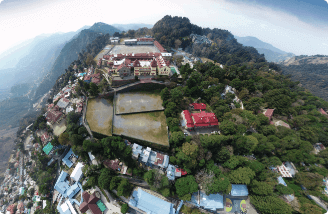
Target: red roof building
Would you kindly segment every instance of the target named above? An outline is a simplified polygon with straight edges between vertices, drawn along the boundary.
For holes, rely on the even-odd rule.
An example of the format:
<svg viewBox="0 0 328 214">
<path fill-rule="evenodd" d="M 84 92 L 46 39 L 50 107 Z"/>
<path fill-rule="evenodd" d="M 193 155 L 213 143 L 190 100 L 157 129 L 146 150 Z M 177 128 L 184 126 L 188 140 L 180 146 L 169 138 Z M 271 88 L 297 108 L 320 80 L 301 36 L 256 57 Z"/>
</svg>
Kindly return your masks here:
<svg viewBox="0 0 328 214">
<path fill-rule="evenodd" d="M 16 205 L 17 204 L 11 204 L 11 205 L 7 207 L 7 211 L 11 213 L 9 214 L 14 214 L 15 213 Z"/>
<path fill-rule="evenodd" d="M 188 110 L 184 110 L 182 113 L 182 116 L 186 124 L 186 127 L 189 128 L 193 128 L 194 126 L 194 124 L 189 111 Z"/>
<path fill-rule="evenodd" d="M 63 114 L 63 113 L 58 110 L 59 109 L 57 105 L 55 107 L 49 110 L 48 111 L 46 118 L 48 122 L 52 124 L 56 122 L 60 119 Z"/>
<path fill-rule="evenodd" d="M 137 41 L 146 42 L 151 42 L 155 40 L 152 38 L 137 38 Z"/>
<path fill-rule="evenodd" d="M 195 113 L 191 114 L 192 118 L 193 118 L 194 126 L 197 127 L 203 127 L 214 126 L 218 125 L 218 120 L 215 115 L 214 113 L 207 113 L 204 111 L 199 112 L 201 113 Z"/>
<path fill-rule="evenodd" d="M 182 116 L 186 124 L 186 127 L 187 129 L 194 128 L 210 127 L 219 125 L 218 120 L 215 115 L 214 113 L 207 113 L 204 111 L 199 112 L 201 113 L 197 113 L 189 114 L 191 113 L 187 110 L 185 110 L 182 112 Z"/>
<path fill-rule="evenodd" d="M 49 136 L 47 132 L 45 132 L 41 137 L 41 141 L 44 142 L 48 140 L 49 138 Z"/>
<path fill-rule="evenodd" d="M 104 161 L 103 164 L 108 168 L 114 170 L 119 170 L 120 168 L 119 164 L 120 162 L 118 159 L 114 160 L 110 160 L 108 159 Z"/>
<path fill-rule="evenodd" d="M 188 105 L 190 106 L 190 107 L 195 110 L 206 110 L 206 104 L 202 103 L 192 103 Z"/>
<path fill-rule="evenodd" d="M 264 113 L 264 114 L 271 122 L 272 118 L 273 115 L 274 109 L 267 109 Z"/>
<path fill-rule="evenodd" d="M 155 40 L 154 43 L 154 45 L 158 48 L 160 52 L 167 52 L 158 41 Z"/>
<path fill-rule="evenodd" d="M 83 197 L 83 201 L 80 206 L 79 208 L 81 212 L 82 213 L 86 213 L 87 210 L 89 210 L 94 214 L 102 214 L 102 213 L 97 204 L 96 204 L 100 199 L 95 196 L 95 194 L 94 192 L 91 196 L 88 192 L 83 192 L 82 197 Z"/>
<path fill-rule="evenodd" d="M 321 108 L 320 111 L 321 114 L 326 115 L 328 114 Z"/>
<path fill-rule="evenodd" d="M 156 165 L 160 164 L 161 166 L 163 163 L 164 159 L 164 155 L 160 154 L 162 153 L 157 152 L 156 161 L 153 163 Z"/>
<path fill-rule="evenodd" d="M 176 168 L 175 175 L 175 176 L 180 177 L 185 175 L 188 173 L 186 171 L 180 168 Z"/>
<path fill-rule="evenodd" d="M 16 214 L 20 214 L 24 212 L 24 204 L 22 201 L 18 204 Z"/>
</svg>

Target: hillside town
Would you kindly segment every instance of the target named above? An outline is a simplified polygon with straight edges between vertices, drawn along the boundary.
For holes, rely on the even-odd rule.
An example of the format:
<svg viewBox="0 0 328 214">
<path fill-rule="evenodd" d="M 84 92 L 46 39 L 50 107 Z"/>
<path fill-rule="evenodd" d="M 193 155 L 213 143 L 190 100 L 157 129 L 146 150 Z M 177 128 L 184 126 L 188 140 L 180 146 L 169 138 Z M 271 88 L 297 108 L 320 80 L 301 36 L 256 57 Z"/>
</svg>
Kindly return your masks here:
<svg viewBox="0 0 328 214">
<path fill-rule="evenodd" d="M 74 74 L 61 89 L 55 93 L 38 119 L 27 127 L 19 137 L 17 147 L 11 153 L 7 169 L 0 187 L 0 214 L 43 213 L 78 214 L 89 213 L 95 214 L 108 213 L 149 213 L 168 214 L 191 213 L 259 213 L 252 204 L 249 196 L 251 180 L 255 175 L 254 168 L 264 170 L 254 156 L 256 143 L 250 145 L 251 149 L 238 159 L 234 157 L 231 147 L 227 146 L 215 154 L 210 151 L 214 143 L 232 140 L 224 137 L 237 132 L 242 136 L 247 135 L 241 143 L 258 142 L 251 134 L 258 134 L 259 129 L 254 118 L 260 118 L 260 122 L 269 125 L 268 132 L 283 127 L 291 131 L 291 121 L 279 116 L 280 110 L 268 106 L 256 109 L 256 116 L 245 110 L 242 95 L 232 85 L 238 84 L 221 84 L 212 80 L 206 84 L 205 91 L 222 86 L 223 93 L 218 94 L 219 105 L 213 101 L 205 102 L 201 97 L 189 100 L 182 105 L 175 104 L 186 100 L 182 95 L 183 86 L 189 87 L 190 82 L 184 83 L 182 79 L 193 80 L 196 70 L 194 65 L 201 62 L 200 58 L 184 56 L 185 62 L 180 69 L 172 58 L 178 51 L 170 53 L 157 41 L 150 37 L 121 39 L 117 37 L 112 37 L 109 44 L 94 59 L 89 65 L 76 63 L 70 68 Z M 287 188 L 287 183 L 299 173 L 296 166 L 290 161 L 279 162 L 270 159 L 271 166 L 268 170 L 275 182 Z M 213 44 L 206 36 L 191 34 L 192 42 L 197 43 Z M 242 175 L 236 174 L 237 179 L 226 182 L 227 178 L 222 172 L 234 171 L 240 170 Z M 288 204 L 296 203 L 295 193 L 285 193 L 281 198 Z M 308 193 L 309 197 L 324 209 L 328 209 L 318 196 Z M 313 153 L 317 154 L 326 149 L 322 143 L 313 144 Z M 234 169 L 242 162 L 259 164 L 261 166 Z M 323 178 L 321 182 L 328 196 L 328 178 Z M 190 164 L 197 160 L 197 167 L 206 165 L 206 169 L 197 170 Z M 199 145 L 203 153 L 199 159 L 195 145 Z M 327 112 L 321 108 L 316 112 L 326 118 Z M 168 89 L 172 84 L 181 85 L 181 89 Z M 230 118 L 229 122 L 222 122 L 221 117 Z M 235 126 L 231 121 L 236 121 L 244 126 Z M 218 113 L 231 111 L 235 113 L 218 115 Z M 195 85 L 200 84 L 195 77 Z M 315 164 L 308 165 L 303 163 L 306 168 Z M 215 162 L 209 160 L 215 156 Z M 247 121 L 247 126 L 242 124 Z M 174 187 L 176 192 L 172 194 Z M 213 184 L 217 185 L 214 190 Z"/>
</svg>

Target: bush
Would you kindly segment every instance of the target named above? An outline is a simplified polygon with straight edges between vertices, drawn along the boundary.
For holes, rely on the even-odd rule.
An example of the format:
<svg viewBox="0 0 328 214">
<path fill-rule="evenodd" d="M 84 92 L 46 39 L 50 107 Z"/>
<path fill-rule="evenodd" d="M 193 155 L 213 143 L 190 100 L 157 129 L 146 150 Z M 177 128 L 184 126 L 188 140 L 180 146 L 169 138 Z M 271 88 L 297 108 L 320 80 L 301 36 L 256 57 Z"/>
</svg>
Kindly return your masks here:
<svg viewBox="0 0 328 214">
<path fill-rule="evenodd" d="M 123 204 L 121 207 L 121 213 L 126 214 L 129 208 L 128 204 Z"/>
</svg>

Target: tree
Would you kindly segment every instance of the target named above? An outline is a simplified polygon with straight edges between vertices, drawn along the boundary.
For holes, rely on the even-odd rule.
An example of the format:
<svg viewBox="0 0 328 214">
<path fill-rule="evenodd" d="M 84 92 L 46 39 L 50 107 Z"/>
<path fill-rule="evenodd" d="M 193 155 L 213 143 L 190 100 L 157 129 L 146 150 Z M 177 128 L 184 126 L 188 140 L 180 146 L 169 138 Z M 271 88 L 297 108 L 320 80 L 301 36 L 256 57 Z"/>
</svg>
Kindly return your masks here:
<svg viewBox="0 0 328 214">
<path fill-rule="evenodd" d="M 155 171 L 154 170 L 150 170 L 144 174 L 144 179 L 151 187 L 154 183 L 154 175 Z"/>
<path fill-rule="evenodd" d="M 61 134 L 60 135 L 58 139 L 58 142 L 62 145 L 67 145 L 69 142 L 69 134 L 65 132 Z"/>
<path fill-rule="evenodd" d="M 179 104 L 183 98 L 183 95 L 181 90 L 177 87 L 178 88 L 175 88 L 170 91 L 171 97 L 171 99 L 174 103 Z"/>
<path fill-rule="evenodd" d="M 257 114 L 259 110 L 260 112 L 261 106 L 263 103 L 263 99 L 261 98 L 255 97 L 250 98 L 246 103 L 245 101 L 245 107 L 246 109 L 251 111 L 256 114 Z"/>
<path fill-rule="evenodd" d="M 220 125 L 220 129 L 223 134 L 226 135 L 232 135 L 236 133 L 236 128 L 234 123 L 230 121 L 226 120 L 224 120 Z"/>
<path fill-rule="evenodd" d="M 175 148 L 176 148 L 180 146 L 181 146 L 184 141 L 185 137 L 182 131 L 177 131 L 179 132 L 173 132 L 170 138 L 170 144 Z"/>
<path fill-rule="evenodd" d="M 126 214 L 129 208 L 128 204 L 124 203 L 121 207 L 121 213 Z"/>
<path fill-rule="evenodd" d="M 128 196 L 130 195 L 131 187 L 131 186 L 127 179 L 122 179 L 117 189 L 117 195 L 120 196 Z"/>
<path fill-rule="evenodd" d="M 232 183 L 239 184 L 246 184 L 246 185 L 250 184 L 251 180 L 255 177 L 255 172 L 248 167 L 240 167 L 236 170 L 234 170 L 230 173 L 229 178 L 229 179 Z"/>
<path fill-rule="evenodd" d="M 278 214 L 282 213 L 287 214 L 292 214 L 292 210 L 290 206 L 285 202 L 281 199 L 275 196 L 264 196 L 266 197 L 260 196 L 251 196 L 251 202 L 255 207 L 255 208 L 263 214 Z"/>
<path fill-rule="evenodd" d="M 317 173 L 304 172 L 300 172 L 296 174 L 295 181 L 300 184 L 304 186 L 306 189 L 310 190 L 314 190 L 318 187 L 322 185 L 323 176 Z"/>
<path fill-rule="evenodd" d="M 290 187 L 282 185 L 283 184 L 279 184 L 275 187 L 277 191 L 280 195 L 289 195 L 294 193 L 293 189 L 290 188 Z"/>
<path fill-rule="evenodd" d="M 176 50 L 179 48 L 182 43 L 179 39 L 176 39 L 175 42 L 175 46 Z"/>
<path fill-rule="evenodd" d="M 91 95 L 92 96 L 97 96 L 99 92 L 98 87 L 95 83 L 91 82 L 90 84 L 90 88 L 89 92 Z"/>
<path fill-rule="evenodd" d="M 89 152 L 91 152 L 95 154 L 104 152 L 103 148 L 101 144 L 95 143 L 89 140 L 84 140 L 83 142 L 83 146 L 82 146 L 84 150 L 84 151 Z"/>
<path fill-rule="evenodd" d="M 113 174 L 112 173 L 109 169 L 105 168 L 104 167 L 101 171 L 98 181 L 99 188 L 100 186 L 101 188 L 106 190 L 110 190 L 110 184 L 112 177 Z"/>
<path fill-rule="evenodd" d="M 116 189 L 120 183 L 121 182 L 121 178 L 116 176 L 115 178 L 114 176 L 111 180 L 110 185 L 110 190 Z"/>
<path fill-rule="evenodd" d="M 187 195 L 188 194 L 193 193 L 197 191 L 198 191 L 198 186 L 195 180 L 194 176 L 190 175 L 188 175 L 188 176 L 177 179 L 175 183 L 176 191 L 178 195 L 180 198 Z"/>
<path fill-rule="evenodd" d="M 257 195 L 266 196 L 273 194 L 273 186 L 272 186 L 269 184 L 265 182 L 259 182 L 255 180 L 253 180 L 251 187 L 251 191 L 255 194 Z"/>
</svg>

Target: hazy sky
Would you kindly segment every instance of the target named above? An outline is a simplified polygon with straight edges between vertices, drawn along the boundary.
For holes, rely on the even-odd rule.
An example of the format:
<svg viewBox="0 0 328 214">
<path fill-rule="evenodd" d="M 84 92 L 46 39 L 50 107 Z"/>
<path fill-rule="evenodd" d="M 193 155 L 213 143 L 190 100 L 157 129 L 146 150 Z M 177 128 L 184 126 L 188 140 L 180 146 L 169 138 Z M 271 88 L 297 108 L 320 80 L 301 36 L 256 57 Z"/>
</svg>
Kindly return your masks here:
<svg viewBox="0 0 328 214">
<path fill-rule="evenodd" d="M 238 36 L 253 36 L 282 50 L 300 55 L 328 54 L 328 0 L 207 0 L 160 0 L 156 1 L 146 0 L 122 0 L 118 1 L 98 0 L 0 0 L 0 53 L 14 45 L 41 34 L 75 31 L 86 25 L 91 25 L 97 22 L 103 22 L 109 24 L 118 24 L 139 23 L 154 24 L 165 15 L 180 16 L 188 17 L 192 23 L 205 27 L 225 29 Z"/>
</svg>

